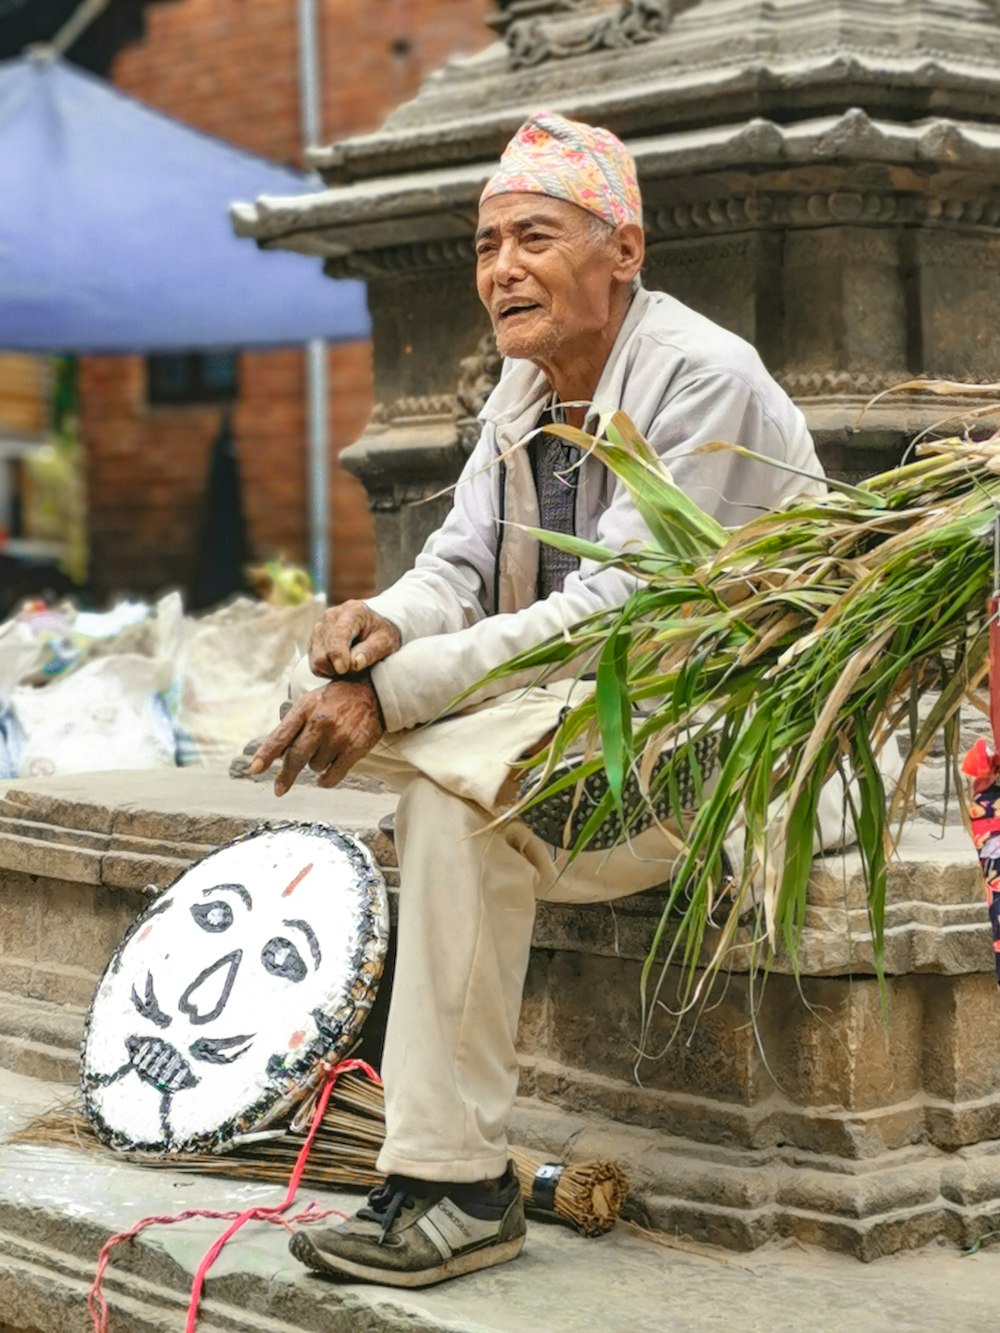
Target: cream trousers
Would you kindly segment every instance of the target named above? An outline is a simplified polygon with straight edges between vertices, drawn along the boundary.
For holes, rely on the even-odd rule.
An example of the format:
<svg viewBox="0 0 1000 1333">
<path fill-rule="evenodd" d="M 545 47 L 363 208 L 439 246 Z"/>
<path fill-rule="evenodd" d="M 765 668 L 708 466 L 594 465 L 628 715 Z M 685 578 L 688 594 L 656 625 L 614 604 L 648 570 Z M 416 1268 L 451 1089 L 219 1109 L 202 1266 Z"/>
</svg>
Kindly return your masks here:
<svg viewBox="0 0 1000 1333">
<path fill-rule="evenodd" d="M 593 687 L 562 683 L 516 691 L 427 726 L 386 736 L 356 768 L 401 793 L 395 820 L 401 882 L 396 966 L 383 1059 L 387 1133 L 377 1168 L 426 1180 L 472 1181 L 501 1175 L 507 1163 L 505 1128 L 517 1090 L 518 1070 L 515 1041 L 537 901 L 574 902 L 610 901 L 666 882 L 677 854 L 669 830 L 653 829 L 610 851 L 584 853 L 573 861 L 532 834 L 522 821 L 495 822 L 515 797 L 511 765 L 554 727 L 565 704 Z M 838 777 L 827 783 L 820 802 L 815 851 L 844 845 L 844 788 Z M 308 672 L 307 664 L 293 676 L 293 696 L 326 683 Z M 742 864 L 742 837 L 736 830 L 726 844 L 733 865 Z"/>
<path fill-rule="evenodd" d="M 537 900 L 580 902 L 609 900 L 660 884 L 668 877 L 674 854 L 667 838 L 655 829 L 610 852 L 584 853 L 571 863 L 517 820 L 491 827 L 511 798 L 510 763 L 554 726 L 567 697 L 567 686 L 513 692 L 476 709 L 409 732 L 385 737 L 355 770 L 376 777 L 400 793 L 395 832 L 401 879 L 395 970 L 382 1066 L 386 1106 L 386 1139 L 377 1163 L 379 1171 L 435 1180 L 468 1182 L 501 1176 L 507 1164 L 506 1126 L 518 1083 L 516 1036 Z M 310 675 L 295 691 L 320 683 Z"/>
</svg>

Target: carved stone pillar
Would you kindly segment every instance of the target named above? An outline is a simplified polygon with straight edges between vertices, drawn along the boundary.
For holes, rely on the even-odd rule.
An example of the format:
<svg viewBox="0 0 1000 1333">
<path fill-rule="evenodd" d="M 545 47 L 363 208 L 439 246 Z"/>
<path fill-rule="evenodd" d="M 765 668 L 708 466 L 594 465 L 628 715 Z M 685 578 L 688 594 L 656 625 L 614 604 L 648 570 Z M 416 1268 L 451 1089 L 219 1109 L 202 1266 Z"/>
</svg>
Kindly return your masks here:
<svg viewBox="0 0 1000 1333">
<path fill-rule="evenodd" d="M 940 399 L 888 398 L 861 416 L 871 397 L 903 379 L 921 376 L 998 379 L 994 318 L 1000 296 L 1000 3 L 996 0 L 683 0 L 501 0 L 492 22 L 501 39 L 476 57 L 450 63 L 375 133 L 324 149 L 314 159 L 329 188 L 308 200 L 237 209 L 237 229 L 262 243 L 325 256 L 327 273 L 367 278 L 373 317 L 378 407 L 365 434 L 344 461 L 366 484 L 378 517 L 381 582 L 405 568 L 447 501 L 421 502 L 454 479 L 466 452 L 455 431 L 453 399 L 463 363 L 488 328 L 474 296 L 472 239 L 478 194 L 504 144 L 530 107 L 545 106 L 612 128 L 626 138 L 637 160 L 646 209 L 650 253 L 645 278 L 751 340 L 805 411 L 828 466 L 851 474 L 884 464 L 942 412 Z"/>
</svg>

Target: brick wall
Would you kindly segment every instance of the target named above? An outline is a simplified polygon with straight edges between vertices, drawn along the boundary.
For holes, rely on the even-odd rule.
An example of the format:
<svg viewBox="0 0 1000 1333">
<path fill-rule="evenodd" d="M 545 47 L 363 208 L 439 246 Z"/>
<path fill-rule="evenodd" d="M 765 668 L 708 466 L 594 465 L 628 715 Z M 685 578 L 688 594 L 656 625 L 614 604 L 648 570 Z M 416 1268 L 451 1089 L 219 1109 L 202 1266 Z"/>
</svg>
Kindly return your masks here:
<svg viewBox="0 0 1000 1333">
<path fill-rule="evenodd" d="M 0 436 L 4 433 L 31 437 L 40 436 L 48 427 L 48 404 L 49 368 L 46 358 L 16 354 L 0 354 Z"/>
<path fill-rule="evenodd" d="M 81 432 L 86 448 L 93 579 L 99 592 L 127 590 L 149 595 L 166 586 L 189 585 L 195 565 L 201 506 L 210 448 L 220 418 L 217 407 L 148 407 L 142 358 L 84 358 L 80 375 Z M 295 0 L 177 0 L 148 8 L 146 39 L 117 56 L 111 79 L 124 90 L 184 121 L 269 158 L 295 166 L 301 164 Z M 491 38 L 483 20 L 492 7 L 489 0 L 320 0 L 324 141 L 374 129 L 394 106 L 412 96 L 425 76 L 455 52 L 475 50 Z M 251 548 L 255 559 L 278 554 L 305 563 L 308 537 L 303 353 L 291 349 L 240 356 L 240 394 L 233 417 Z M 374 581 L 374 541 L 363 488 L 334 464 L 339 451 L 360 436 L 371 408 L 371 348 L 364 342 L 329 349 L 332 462 L 329 504 L 332 532 L 330 597 L 336 600 L 371 592 Z"/>
</svg>

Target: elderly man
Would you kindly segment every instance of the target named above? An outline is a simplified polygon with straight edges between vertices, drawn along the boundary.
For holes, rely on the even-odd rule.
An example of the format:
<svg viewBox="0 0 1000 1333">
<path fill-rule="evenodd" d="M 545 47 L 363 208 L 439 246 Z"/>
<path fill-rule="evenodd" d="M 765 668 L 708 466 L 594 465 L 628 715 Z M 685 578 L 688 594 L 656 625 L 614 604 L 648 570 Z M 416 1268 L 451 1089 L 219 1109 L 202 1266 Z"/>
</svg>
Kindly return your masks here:
<svg viewBox="0 0 1000 1333">
<path fill-rule="evenodd" d="M 539 525 L 620 549 L 648 535 L 624 487 L 592 456 L 581 458 L 543 428 L 556 419 L 579 425 L 594 418 L 589 406 L 623 408 L 666 462 L 676 482 L 726 525 L 739 523 L 802 488 L 802 477 L 725 452 L 697 453 L 699 443 L 729 440 L 818 476 L 821 470 L 802 416 L 767 374 L 752 347 L 664 294 L 643 291 L 638 278 L 644 255 L 641 203 L 632 158 L 611 133 L 541 111 L 520 128 L 482 194 L 476 238 L 477 286 L 505 360 L 502 378 L 483 410 L 482 436 L 456 487 L 453 509 L 403 579 L 373 599 L 332 608 L 318 627 L 294 707 L 256 753 L 255 772 L 284 756 L 274 789 L 282 795 L 307 763 L 332 787 L 360 760 L 401 792 L 395 823 L 402 879 L 396 968 L 384 1053 L 386 1140 L 378 1164 L 388 1181 L 352 1219 L 328 1231 L 302 1230 L 292 1251 L 313 1268 L 397 1285 L 420 1286 L 512 1259 L 522 1248 L 526 1226 L 516 1178 L 508 1163 L 505 1128 L 517 1086 L 516 1030 L 537 899 L 595 902 L 649 888 L 667 877 L 672 852 L 655 826 L 608 853 L 587 852 L 571 862 L 518 819 L 494 824 L 512 800 L 511 764 L 552 729 L 567 698 L 567 688 L 512 680 L 481 690 L 449 717 L 449 702 L 506 659 L 602 608 L 622 604 L 632 587 L 626 575 L 540 544 L 524 530 Z"/>
</svg>

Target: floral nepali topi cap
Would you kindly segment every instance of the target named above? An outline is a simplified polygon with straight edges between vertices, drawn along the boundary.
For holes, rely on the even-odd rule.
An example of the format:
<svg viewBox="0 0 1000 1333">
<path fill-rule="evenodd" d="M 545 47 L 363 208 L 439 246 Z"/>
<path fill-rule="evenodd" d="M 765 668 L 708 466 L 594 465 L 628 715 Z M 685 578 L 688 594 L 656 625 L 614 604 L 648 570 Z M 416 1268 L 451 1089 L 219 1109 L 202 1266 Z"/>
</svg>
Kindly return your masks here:
<svg viewBox="0 0 1000 1333">
<path fill-rule="evenodd" d="M 480 205 L 496 195 L 512 193 L 535 193 L 576 204 L 615 226 L 628 222 L 642 225 L 642 205 L 634 160 L 622 142 L 611 131 L 570 120 L 552 111 L 538 110 L 521 126 L 502 154 L 499 169 L 488 182 L 480 198 Z"/>
</svg>

